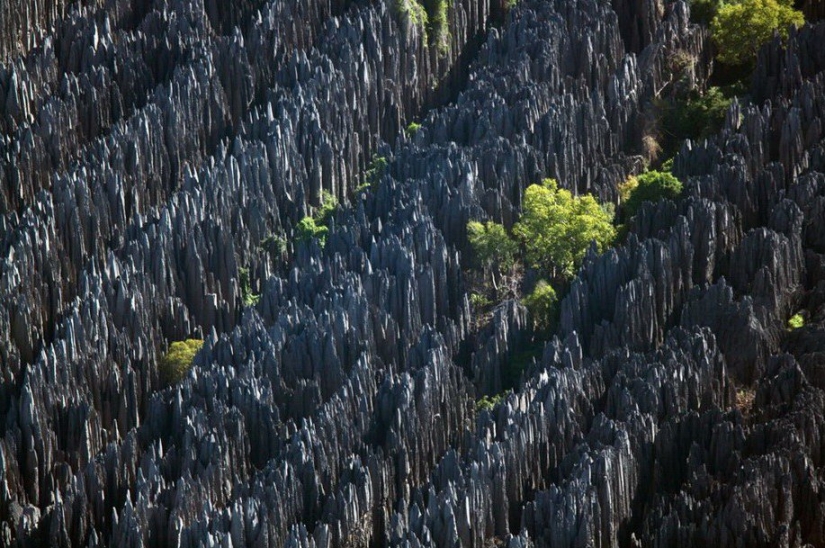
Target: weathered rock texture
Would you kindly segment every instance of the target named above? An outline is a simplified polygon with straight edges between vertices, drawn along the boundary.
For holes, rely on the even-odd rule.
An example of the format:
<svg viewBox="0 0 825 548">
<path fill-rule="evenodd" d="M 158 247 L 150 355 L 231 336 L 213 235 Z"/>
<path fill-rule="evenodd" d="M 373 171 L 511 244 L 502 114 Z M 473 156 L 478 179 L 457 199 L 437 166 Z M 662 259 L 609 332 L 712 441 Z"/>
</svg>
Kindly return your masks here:
<svg viewBox="0 0 825 548">
<path fill-rule="evenodd" d="M 701 143 L 685 142 L 673 165 L 688 187 L 684 200 L 645 205 L 632 223 L 627 242 L 600 256 L 590 254 L 563 301 L 557 334 L 524 368 L 515 390 L 491 410 L 477 410 L 475 399 L 501 391 L 503 371 L 534 342 L 525 308 L 505 301 L 477 332 L 466 290 L 466 221 L 480 217 L 514 223 L 526 186 L 552 176 L 565 187 L 615 201 L 618 183 L 639 168 L 645 126 L 641 110 L 671 78 L 669 57 L 679 51 L 707 61 L 707 35 L 692 25 L 685 2 L 524 0 L 508 11 L 500 2 L 455 0 L 448 9 L 446 42 L 441 47 L 394 2 L 161 0 L 7 1 L 0 8 L 0 543 L 4 546 L 486 546 L 495 539 L 509 546 L 820 546 L 825 544 L 825 391 L 825 25 L 808 26 L 762 49 L 749 101 L 733 104 L 721 133 Z M 176 386 L 164 386 L 158 363 L 169 342 L 192 337 L 206 339 L 190 373 Z M 320 205 L 324 190 L 340 198 L 325 245 L 296 238 L 296 223 Z M 786 319 L 803 309 L 807 326 L 789 334 Z M 689 85 L 703 87 L 708 68 L 699 62 Z M 249 269 L 250 288 L 241 287 L 241 269 Z"/>
</svg>

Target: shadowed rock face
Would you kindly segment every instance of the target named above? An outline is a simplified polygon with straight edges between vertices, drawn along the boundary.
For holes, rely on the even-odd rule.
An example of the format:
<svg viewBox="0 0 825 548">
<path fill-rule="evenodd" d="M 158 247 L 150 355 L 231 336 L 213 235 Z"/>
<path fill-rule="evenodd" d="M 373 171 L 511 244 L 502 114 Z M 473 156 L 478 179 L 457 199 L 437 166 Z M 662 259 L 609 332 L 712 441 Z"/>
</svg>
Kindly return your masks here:
<svg viewBox="0 0 825 548">
<path fill-rule="evenodd" d="M 476 408 L 475 399 L 501 390 L 503 369 L 532 342 L 526 310 L 515 300 L 500 304 L 486 328 L 476 331 L 465 285 L 467 220 L 485 218 L 513 224 L 526 186 L 553 176 L 565 187 L 615 201 L 618 183 L 637 170 L 645 121 L 640 112 L 668 79 L 668 57 L 677 50 L 707 61 L 707 39 L 682 2 L 525 0 L 507 11 L 497 2 L 454 0 L 448 11 L 447 47 L 440 47 L 392 2 L 119 0 L 8 2 L 0 9 L 0 546 L 488 546 L 817 546 L 825 544 L 823 475 L 825 426 L 825 25 L 810 25 L 762 49 L 751 86 L 752 103 L 735 102 L 720 133 L 704 142 L 684 142 L 673 169 L 687 184 L 684 200 L 643 205 L 625 243 L 598 256 L 591 253 L 563 300 L 557 334 L 527 364 L 514 392 L 491 410 Z M 170 341 L 205 338 L 189 376 L 174 386 L 164 386 L 158 364 Z M 296 238 L 296 223 L 320 204 L 325 190 L 346 203 L 333 214 L 325 246 Z M 788 333 L 787 318 L 804 308 L 806 326 Z M 387 170 L 364 174 L 378 156 L 387 160 Z M 692 85 L 703 86 L 708 71 L 700 62 Z M 243 303 L 248 290 L 261 296 L 255 307 Z M 248 268 L 251 288 L 242 288 L 240 269 Z M 284 251 L 271 244 L 273 234 L 287 241 Z"/>
</svg>

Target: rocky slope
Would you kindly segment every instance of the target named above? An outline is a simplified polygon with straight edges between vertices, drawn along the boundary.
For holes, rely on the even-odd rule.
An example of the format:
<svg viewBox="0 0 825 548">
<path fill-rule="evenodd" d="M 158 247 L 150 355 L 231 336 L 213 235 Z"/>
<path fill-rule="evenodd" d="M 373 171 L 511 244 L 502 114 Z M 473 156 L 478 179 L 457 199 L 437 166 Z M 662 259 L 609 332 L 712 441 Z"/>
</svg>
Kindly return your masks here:
<svg viewBox="0 0 825 548">
<path fill-rule="evenodd" d="M 762 49 L 747 101 L 732 104 L 722 131 L 705 142 L 684 142 L 673 166 L 688 188 L 684 200 L 644 205 L 623 245 L 588 258 L 563 301 L 557 333 L 527 365 L 516 389 L 491 410 L 476 408 L 475 399 L 500 391 L 503 371 L 532 341 L 525 310 L 517 301 L 504 301 L 480 331 L 467 296 L 466 221 L 485 217 L 512 224 L 527 186 L 551 175 L 566 187 L 615 201 L 618 184 L 642 165 L 645 107 L 669 79 L 670 55 L 683 50 L 697 60 L 687 85 L 704 86 L 710 45 L 683 1 L 524 0 L 512 8 L 488 1 L 454 0 L 442 45 L 397 2 L 101 0 L 3 3 L 0 15 L 0 544 L 6 546 L 488 546 L 825 546 L 825 52 L 825 24 L 809 25 Z M 190 375 L 174 387 L 163 384 L 158 363 L 171 340 L 205 338 Z M 296 223 L 320 204 L 324 190 L 340 198 L 325 245 L 296 238 Z M 247 269 L 258 304 L 248 307 L 240 270 Z M 807 325 L 789 333 L 786 319 L 802 309 Z M 388 168 L 365 174 L 380 156 Z"/>
</svg>

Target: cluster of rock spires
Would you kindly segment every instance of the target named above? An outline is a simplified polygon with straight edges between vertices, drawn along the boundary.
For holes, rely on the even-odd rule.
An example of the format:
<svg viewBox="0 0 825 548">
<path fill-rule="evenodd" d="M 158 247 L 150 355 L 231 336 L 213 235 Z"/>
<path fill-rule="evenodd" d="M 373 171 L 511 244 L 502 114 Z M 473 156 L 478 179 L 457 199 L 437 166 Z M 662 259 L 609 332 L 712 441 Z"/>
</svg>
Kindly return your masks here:
<svg viewBox="0 0 825 548">
<path fill-rule="evenodd" d="M 501 391 L 503 370 L 532 340 L 526 310 L 515 300 L 500 304 L 487 327 L 477 332 L 465 285 L 467 220 L 489 218 L 512 224 L 527 186 L 551 175 L 566 187 L 615 201 L 617 184 L 639 168 L 645 106 L 669 79 L 669 57 L 680 50 L 706 62 L 710 44 L 683 1 L 524 0 L 511 9 L 485 0 L 456 0 L 449 6 L 446 48 L 395 2 L 124 0 L 9 2 L 0 6 L 0 540 L 3 546 L 488 546 L 822 546 L 825 540 L 825 201 L 825 24 L 811 24 L 762 49 L 747 102 L 733 103 L 722 131 L 704 142 L 684 142 L 673 170 L 687 185 L 684 200 L 644 205 L 625 243 L 600 256 L 590 254 L 563 301 L 558 333 L 527 366 L 515 390 L 492 410 L 476 408 L 475 399 Z M 187 378 L 165 387 L 157 366 L 169 342 L 196 336 L 206 340 Z M 295 238 L 295 224 L 319 205 L 324 190 L 340 198 L 325 245 Z M 687 85 L 702 87 L 708 77 L 707 62 L 693 66 Z M 788 333 L 787 318 L 803 309 L 807 325 Z M 261 294 L 258 305 L 245 304 L 244 291 Z M 251 288 L 241 288 L 242 268 L 250 269 Z M 388 166 L 364 175 L 380 156 Z"/>
</svg>

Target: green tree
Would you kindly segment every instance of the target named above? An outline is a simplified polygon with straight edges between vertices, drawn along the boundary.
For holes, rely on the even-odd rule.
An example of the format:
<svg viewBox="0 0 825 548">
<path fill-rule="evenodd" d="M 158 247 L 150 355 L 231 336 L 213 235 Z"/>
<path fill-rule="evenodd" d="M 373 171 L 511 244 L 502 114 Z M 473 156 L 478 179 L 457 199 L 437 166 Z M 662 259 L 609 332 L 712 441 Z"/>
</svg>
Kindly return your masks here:
<svg viewBox="0 0 825 548">
<path fill-rule="evenodd" d="M 501 273 L 512 270 L 518 248 L 516 242 L 512 240 L 502 225 L 492 222 L 481 223 L 477 221 L 470 221 L 467 225 L 468 239 L 475 253 L 485 272 L 490 272 L 494 288 L 498 290 L 497 279 Z"/>
<path fill-rule="evenodd" d="M 654 202 L 664 199 L 676 200 L 681 195 L 683 187 L 681 182 L 669 172 L 663 172 L 652 170 L 635 177 L 631 177 L 619 187 L 620 194 L 622 198 L 625 217 L 629 218 L 636 214 L 642 203 L 646 201 Z"/>
<path fill-rule="evenodd" d="M 704 25 L 708 25 L 716 15 L 720 6 L 720 0 L 692 0 L 689 2 L 690 8 L 690 18 L 691 22 Z"/>
<path fill-rule="evenodd" d="M 557 296 L 553 287 L 545 281 L 541 280 L 537 284 L 533 291 L 521 300 L 530 313 L 535 328 L 539 331 L 549 331 L 553 324 L 553 319 L 557 300 Z"/>
<path fill-rule="evenodd" d="M 729 65 L 749 65 L 755 61 L 759 48 L 771 39 L 776 30 L 783 38 L 787 38 L 789 25 L 801 26 L 804 22 L 804 15 L 799 11 L 794 9 L 792 0 L 741 0 L 732 3 L 721 5 L 711 23 L 712 36 L 719 50 L 717 58 L 722 62 Z"/>
<path fill-rule="evenodd" d="M 183 341 L 171 342 L 168 351 L 161 361 L 159 370 L 162 382 L 168 385 L 175 384 L 181 381 L 186 375 L 191 368 L 196 354 L 203 347 L 203 340 L 197 339 L 190 339 Z"/>
<path fill-rule="evenodd" d="M 558 188 L 556 180 L 547 179 L 540 185 L 532 185 L 525 190 L 522 218 L 514 227 L 514 232 L 524 243 L 527 261 L 531 266 L 545 270 L 553 277 L 560 275 L 571 277 L 580 265 L 589 246 L 595 241 L 598 250 L 602 251 L 612 242 L 616 232 L 612 222 L 612 216 L 609 211 L 601 207 L 592 195 L 574 197 L 570 191 Z"/>
<path fill-rule="evenodd" d="M 669 154 L 674 154 L 679 148 L 685 139 L 696 140 L 706 138 L 718 132 L 723 126 L 726 114 L 732 100 L 721 88 L 713 86 L 707 89 L 704 94 L 692 93 L 686 97 L 676 98 L 668 100 L 660 99 L 654 103 L 658 112 L 665 151 Z"/>
</svg>

